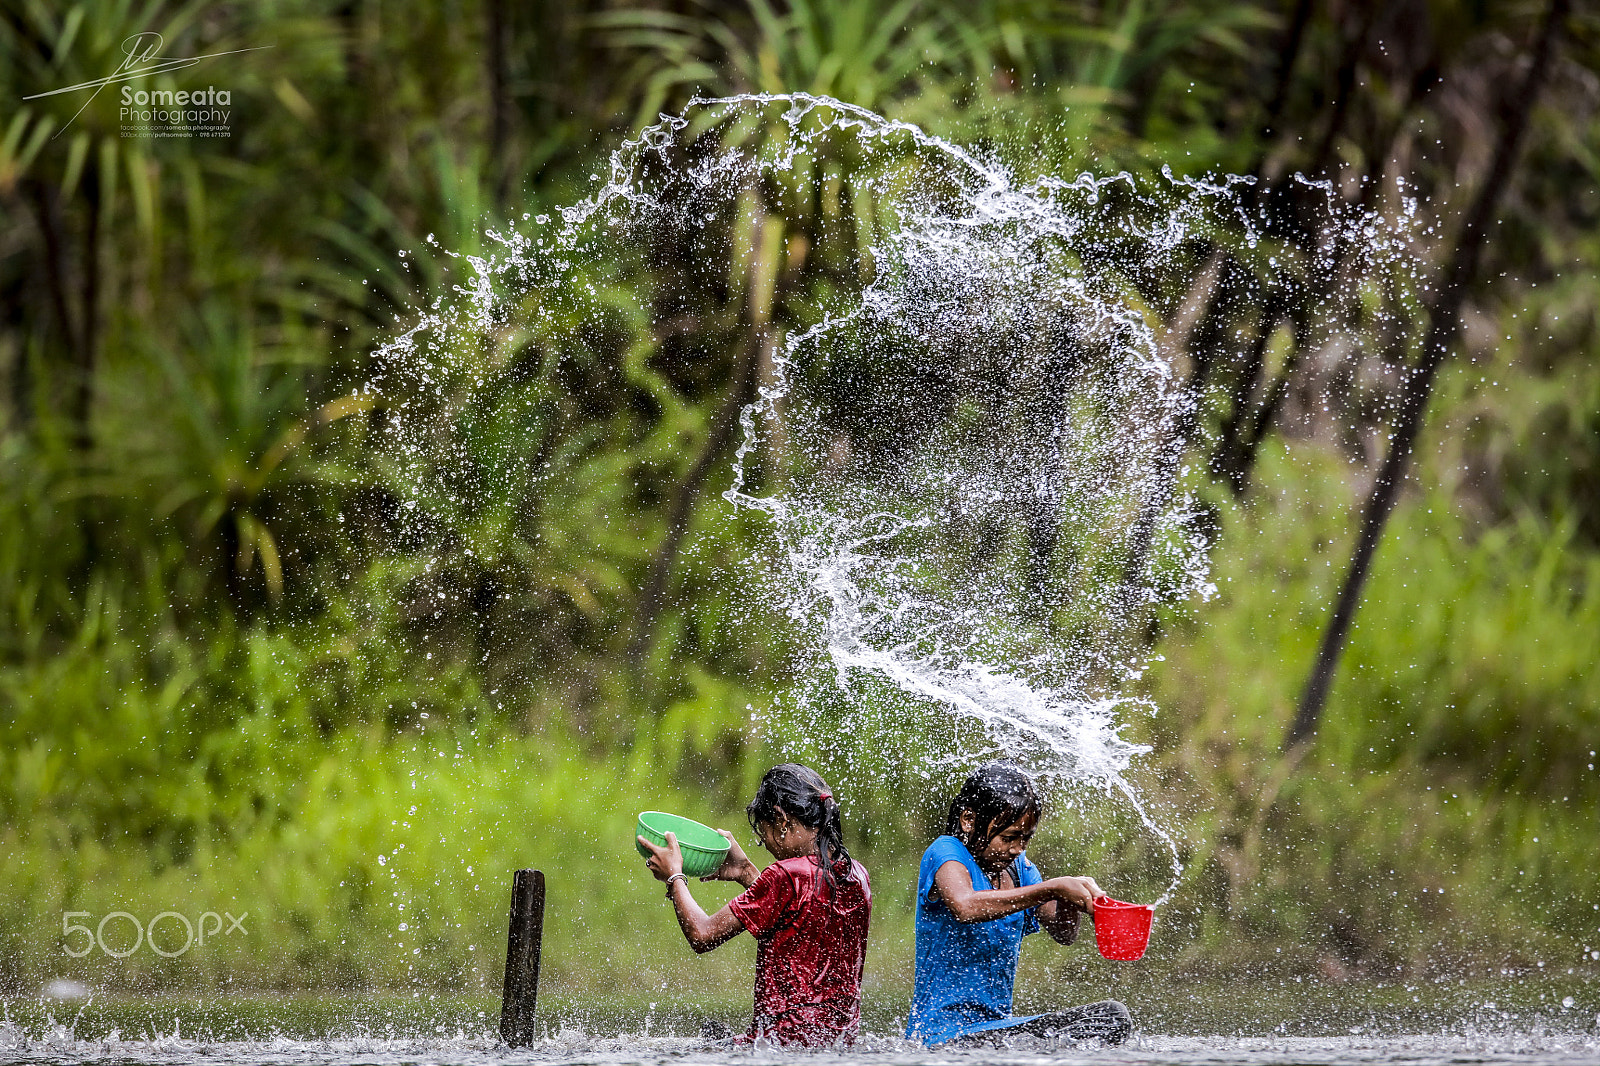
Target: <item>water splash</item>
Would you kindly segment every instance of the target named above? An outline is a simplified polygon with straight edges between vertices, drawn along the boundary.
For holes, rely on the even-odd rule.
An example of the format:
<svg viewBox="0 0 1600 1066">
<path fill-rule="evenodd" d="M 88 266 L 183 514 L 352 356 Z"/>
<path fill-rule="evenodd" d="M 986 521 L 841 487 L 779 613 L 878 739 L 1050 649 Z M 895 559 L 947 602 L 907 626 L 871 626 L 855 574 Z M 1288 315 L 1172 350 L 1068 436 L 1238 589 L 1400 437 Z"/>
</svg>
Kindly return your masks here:
<svg viewBox="0 0 1600 1066">
<path fill-rule="evenodd" d="M 1096 787 L 1125 798 L 1179 866 L 1177 844 L 1147 813 L 1124 775 L 1145 748 L 1121 735 L 1132 713 L 1152 710 L 1135 688 L 1151 657 L 1144 631 L 1154 615 L 1209 596 L 1207 515 L 1188 489 L 1196 474 L 1182 464 L 1198 416 L 1182 370 L 1194 349 L 1222 359 L 1236 340 L 1206 335 L 1208 307 L 1237 310 L 1292 273 L 1308 286 L 1332 269 L 1360 277 L 1376 259 L 1400 255 L 1404 241 L 1367 217 L 1333 211 L 1324 263 L 1296 261 L 1264 239 L 1248 180 L 1079 176 L 1018 183 L 1004 167 L 909 125 L 825 97 L 761 94 L 696 100 L 615 151 L 600 191 L 523 233 L 489 233 L 497 251 L 467 260 L 475 276 L 381 352 L 375 388 L 412 401 L 397 405 L 389 432 L 427 513 L 445 516 L 500 484 L 538 479 L 542 470 L 485 466 L 449 425 L 512 372 L 506 352 L 531 338 L 559 353 L 638 296 L 593 264 L 646 259 L 653 241 L 697 242 L 748 223 L 749 239 L 706 252 L 748 266 L 747 310 L 760 397 L 744 409 L 730 502 L 768 517 L 782 564 L 777 598 L 814 653 L 798 662 L 792 709 L 829 732 L 818 744 L 891 746 L 914 756 L 924 774 L 998 752 L 1027 761 L 1053 786 Z M 783 304 L 799 320 L 785 337 L 770 322 L 778 275 L 798 253 L 762 241 L 770 222 L 788 234 L 787 213 L 820 211 L 850 251 L 831 266 L 832 285 Z M 950 739 L 931 745 L 927 734 L 954 723 Z"/>
<path fill-rule="evenodd" d="M 1098 785 L 1122 793 L 1179 866 L 1176 844 L 1146 813 L 1123 775 L 1143 747 L 1122 738 L 1128 685 L 1146 665 L 1133 629 L 1153 606 L 1209 594 L 1204 537 L 1195 531 L 1193 501 L 1174 488 L 1173 446 L 1193 405 L 1131 289 L 1189 264 L 1203 223 L 1240 202 L 1231 185 L 1171 182 L 1159 201 L 1124 175 L 1014 187 L 1006 172 L 922 131 L 828 101 L 797 95 L 784 115 L 792 143 L 805 143 L 808 119 L 855 131 L 866 154 L 916 152 L 930 171 L 909 186 L 867 164 L 865 185 L 894 219 L 869 247 L 874 276 L 855 307 L 788 338 L 760 400 L 745 411 L 731 502 L 769 515 L 795 581 L 786 605 L 791 619 L 820 635 L 837 687 L 858 693 L 849 731 L 882 738 L 907 711 L 960 716 L 982 725 L 980 745 L 1022 759 L 1057 783 Z M 697 107 L 734 109 L 772 104 L 774 96 L 697 100 Z M 973 750 L 923 752 L 923 763 L 971 763 Z M 749 488 L 750 460 L 769 453 L 763 488 Z"/>
</svg>

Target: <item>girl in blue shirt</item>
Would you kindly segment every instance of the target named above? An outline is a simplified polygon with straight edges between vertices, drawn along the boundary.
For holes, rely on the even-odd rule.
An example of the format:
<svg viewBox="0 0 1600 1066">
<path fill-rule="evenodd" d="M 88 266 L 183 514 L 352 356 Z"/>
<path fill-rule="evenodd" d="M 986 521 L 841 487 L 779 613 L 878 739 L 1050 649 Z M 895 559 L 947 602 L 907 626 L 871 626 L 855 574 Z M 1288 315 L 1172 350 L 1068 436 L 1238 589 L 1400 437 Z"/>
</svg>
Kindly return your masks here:
<svg viewBox="0 0 1600 1066">
<path fill-rule="evenodd" d="M 1030 776 L 1012 763 L 990 762 L 970 776 L 949 808 L 946 832 L 925 851 L 920 868 L 916 917 L 916 976 L 906 1038 L 930 1045 L 1022 1033 L 1119 1044 L 1132 1032 L 1132 1019 L 1123 1003 L 1111 1000 L 1047 1014 L 1017 1017 L 1012 1014 L 1013 987 L 1022 938 L 1043 928 L 1059 943 L 1068 944 L 1076 938 L 1079 919 L 1103 893 L 1092 877 L 1043 878 L 1024 852 L 1039 822 L 1041 804 Z"/>
</svg>

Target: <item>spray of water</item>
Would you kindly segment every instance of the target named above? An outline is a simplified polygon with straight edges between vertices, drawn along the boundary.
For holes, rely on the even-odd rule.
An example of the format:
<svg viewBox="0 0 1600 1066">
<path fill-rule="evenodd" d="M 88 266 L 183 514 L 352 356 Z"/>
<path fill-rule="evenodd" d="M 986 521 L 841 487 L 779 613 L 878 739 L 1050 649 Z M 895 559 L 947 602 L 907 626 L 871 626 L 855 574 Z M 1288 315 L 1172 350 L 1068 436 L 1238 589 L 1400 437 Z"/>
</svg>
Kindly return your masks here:
<svg viewBox="0 0 1600 1066">
<path fill-rule="evenodd" d="M 854 280 L 796 304 L 810 317 L 781 337 L 758 305 L 752 312 L 761 357 L 759 399 L 745 408 L 729 502 L 768 517 L 782 567 L 776 595 L 814 653 L 798 663 L 790 710 L 805 711 L 841 745 L 899 746 L 927 771 L 998 753 L 1027 761 L 1053 786 L 1094 787 L 1123 796 L 1179 865 L 1176 844 L 1145 812 L 1125 775 L 1143 748 L 1122 736 L 1130 711 L 1151 709 L 1133 690 L 1150 657 L 1144 633 L 1153 615 L 1208 596 L 1206 516 L 1186 488 L 1194 478 L 1182 461 L 1195 428 L 1195 401 L 1182 376 L 1187 353 L 1207 344 L 1223 356 L 1230 338 L 1204 335 L 1207 307 L 1238 310 L 1293 267 L 1304 284 L 1316 284 L 1317 264 L 1285 262 L 1260 235 L 1248 181 L 1117 176 L 1019 182 L 1002 166 L 915 128 L 830 99 L 795 94 L 699 99 L 618 149 L 598 193 L 521 233 L 490 233 L 498 251 L 470 261 L 475 277 L 380 353 L 379 390 L 415 398 L 391 420 L 396 460 L 407 465 L 428 513 L 449 513 L 496 483 L 542 476 L 503 468 L 491 477 L 448 430 L 452 417 L 508 373 L 500 352 L 531 336 L 558 350 L 615 309 L 616 291 L 595 287 L 591 264 L 666 239 L 692 244 L 717 223 L 742 215 L 781 220 L 787 205 L 827 202 L 855 235 L 843 275 Z M 1376 257 L 1399 253 L 1366 219 L 1353 218 L 1329 239 L 1330 261 L 1358 274 Z M 925 740 L 937 723 L 967 739 L 941 747 Z"/>
</svg>

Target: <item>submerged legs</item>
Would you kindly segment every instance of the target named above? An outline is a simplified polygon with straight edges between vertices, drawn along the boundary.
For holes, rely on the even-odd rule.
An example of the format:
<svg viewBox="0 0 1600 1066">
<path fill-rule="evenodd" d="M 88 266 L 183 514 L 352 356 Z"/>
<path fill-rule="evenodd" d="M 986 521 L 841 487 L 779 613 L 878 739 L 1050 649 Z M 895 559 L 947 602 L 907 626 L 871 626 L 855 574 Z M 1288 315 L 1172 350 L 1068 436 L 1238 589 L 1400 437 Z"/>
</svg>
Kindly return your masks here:
<svg viewBox="0 0 1600 1066">
<path fill-rule="evenodd" d="M 1034 1035 L 1058 1037 L 1074 1040 L 1098 1039 L 1109 1045 L 1120 1045 L 1133 1031 L 1133 1022 L 1130 1012 L 1124 1004 L 1116 1000 L 1104 1000 L 1098 1002 L 1040 1016 L 1024 1023 L 1016 1028 Z"/>
</svg>

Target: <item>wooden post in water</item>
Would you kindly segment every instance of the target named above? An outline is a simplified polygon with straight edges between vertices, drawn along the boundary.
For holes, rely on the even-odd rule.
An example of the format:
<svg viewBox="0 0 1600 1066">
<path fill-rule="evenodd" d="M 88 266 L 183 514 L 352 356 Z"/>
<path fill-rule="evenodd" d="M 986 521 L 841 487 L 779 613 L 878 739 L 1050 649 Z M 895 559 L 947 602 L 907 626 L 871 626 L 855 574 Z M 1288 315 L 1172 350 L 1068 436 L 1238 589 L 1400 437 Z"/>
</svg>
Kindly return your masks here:
<svg viewBox="0 0 1600 1066">
<path fill-rule="evenodd" d="M 535 1038 L 534 1017 L 540 966 L 545 895 L 544 874 L 539 870 L 524 869 L 515 871 L 511 899 L 500 1030 L 501 1038 L 512 1047 L 528 1047 Z"/>
</svg>

